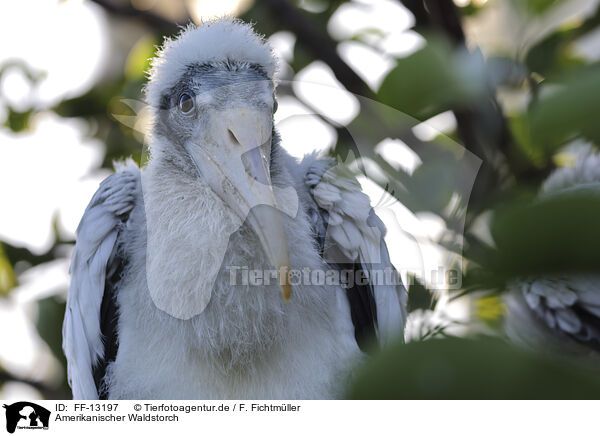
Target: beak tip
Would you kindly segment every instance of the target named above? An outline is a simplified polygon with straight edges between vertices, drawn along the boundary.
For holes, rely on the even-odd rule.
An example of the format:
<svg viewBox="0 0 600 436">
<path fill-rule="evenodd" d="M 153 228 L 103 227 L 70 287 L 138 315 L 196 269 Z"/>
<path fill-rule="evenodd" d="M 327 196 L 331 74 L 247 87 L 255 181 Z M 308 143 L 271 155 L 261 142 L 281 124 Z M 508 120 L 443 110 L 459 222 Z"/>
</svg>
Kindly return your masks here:
<svg viewBox="0 0 600 436">
<path fill-rule="evenodd" d="M 281 286 L 282 288 L 282 292 L 284 300 L 286 303 L 290 301 L 291 295 L 291 284 L 287 283 L 286 283 Z"/>
</svg>

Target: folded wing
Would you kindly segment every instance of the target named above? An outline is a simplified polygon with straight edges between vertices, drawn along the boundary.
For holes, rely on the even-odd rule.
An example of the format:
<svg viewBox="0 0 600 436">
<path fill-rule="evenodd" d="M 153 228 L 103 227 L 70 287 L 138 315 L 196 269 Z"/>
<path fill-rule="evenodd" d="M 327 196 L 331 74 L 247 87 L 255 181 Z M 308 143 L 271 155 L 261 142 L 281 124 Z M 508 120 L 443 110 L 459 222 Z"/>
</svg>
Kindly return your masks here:
<svg viewBox="0 0 600 436">
<path fill-rule="evenodd" d="M 131 162 L 103 181 L 93 197 L 84 214 L 77 230 L 77 239 L 70 268 L 71 280 L 63 327 L 63 347 L 68 363 L 68 378 L 75 399 L 98 399 L 98 368 L 105 368 L 108 355 L 116 353 L 116 339 L 113 334 L 116 316 L 113 299 L 123 266 L 124 260 L 119 252 L 119 236 L 121 228 L 126 224 L 140 194 L 140 172 L 136 165 Z"/>
<path fill-rule="evenodd" d="M 368 196 L 362 192 L 360 184 L 348 169 L 330 160 L 314 160 L 303 178 L 317 208 L 317 213 L 310 217 L 324 259 L 328 264 L 341 270 L 352 271 L 355 279 L 363 276 L 365 280 L 351 283 L 347 290 L 357 342 L 362 349 L 374 336 L 383 344 L 402 336 L 406 318 L 406 307 L 407 293 L 391 263 L 384 239 L 386 230 L 384 225 L 371 208 Z M 398 278 L 397 283 L 388 279 Z M 308 159 L 314 159 L 311 155 Z"/>
</svg>

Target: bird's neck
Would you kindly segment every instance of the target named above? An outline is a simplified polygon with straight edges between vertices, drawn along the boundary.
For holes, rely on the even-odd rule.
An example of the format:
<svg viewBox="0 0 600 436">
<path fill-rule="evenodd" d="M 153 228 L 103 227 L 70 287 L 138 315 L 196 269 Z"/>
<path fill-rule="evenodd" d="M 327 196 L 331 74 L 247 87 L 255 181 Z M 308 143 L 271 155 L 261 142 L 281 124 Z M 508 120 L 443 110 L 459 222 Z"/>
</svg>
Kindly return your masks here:
<svg viewBox="0 0 600 436">
<path fill-rule="evenodd" d="M 262 271 L 267 268 L 265 258 L 257 238 L 217 196 L 210 187 L 199 179 L 192 179 L 176 173 L 156 159 L 148 165 L 142 180 L 147 222 L 147 249 L 146 272 L 148 287 L 156 307 L 180 319 L 189 319 L 195 334 L 191 335 L 188 347 L 219 367 L 231 370 L 253 364 L 260 352 L 275 346 L 283 337 L 284 313 L 280 287 L 274 279 L 271 286 L 249 287 L 248 283 L 231 284 L 231 268 L 257 268 Z"/>
<path fill-rule="evenodd" d="M 146 266 L 149 291 L 157 307 L 173 316 L 183 319 L 189 319 L 203 312 L 210 300 L 215 281 L 225 255 L 230 235 L 240 227 L 241 223 L 239 219 L 220 199 L 205 182 L 198 177 L 193 177 L 170 162 L 161 159 L 160 155 L 151 160 L 143 174 L 142 178 L 148 242 Z"/>
</svg>

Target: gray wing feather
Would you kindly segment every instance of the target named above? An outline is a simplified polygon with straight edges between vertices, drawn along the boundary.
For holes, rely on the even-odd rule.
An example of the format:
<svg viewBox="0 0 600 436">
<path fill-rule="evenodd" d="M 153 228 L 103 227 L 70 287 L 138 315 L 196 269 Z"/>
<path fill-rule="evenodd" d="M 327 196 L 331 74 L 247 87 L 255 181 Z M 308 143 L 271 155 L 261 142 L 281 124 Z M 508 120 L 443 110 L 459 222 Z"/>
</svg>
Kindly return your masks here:
<svg viewBox="0 0 600 436">
<path fill-rule="evenodd" d="M 523 281 L 520 285 L 524 299 L 530 310 L 537 314 L 538 318 L 550 328 L 581 342 L 596 348 L 600 348 L 600 275 L 594 274 L 569 274 L 560 276 L 539 278 Z"/>
<path fill-rule="evenodd" d="M 109 261 L 117 242 L 118 232 L 123 216 L 131 212 L 140 190 L 140 171 L 134 163 L 130 162 L 120 168 L 118 172 L 104 180 L 85 211 L 77 231 L 77 239 L 71 262 L 70 272 L 72 277 L 63 326 L 63 347 L 68 363 L 68 378 L 75 399 L 97 399 L 98 395 L 93 376 L 93 366 L 104 357 L 104 347 L 100 324 L 100 310 L 104 293 L 107 268 L 110 269 Z"/>
<path fill-rule="evenodd" d="M 304 180 L 313 201 L 318 207 L 319 213 L 309 212 L 317 238 L 321 240 L 325 259 L 329 263 L 346 264 L 352 262 L 360 263 L 372 279 L 374 267 L 382 270 L 389 268 L 394 271 L 384 239 L 386 231 L 384 224 L 372 210 L 368 196 L 362 192 L 360 184 L 348 170 L 329 159 L 316 159 L 314 155 L 308 155 L 299 166 L 306 169 Z M 380 343 L 386 343 L 395 338 L 402 336 L 407 316 L 406 310 L 407 294 L 403 284 L 375 283 L 371 280 L 371 285 L 376 307 L 377 335 Z M 334 259 L 328 258 L 334 252 Z"/>
<path fill-rule="evenodd" d="M 380 341 L 385 344 L 389 342 L 399 335 L 403 333 L 408 315 L 407 310 L 408 293 L 402 282 L 396 285 L 378 285 L 374 287 L 375 297 L 377 308 Z M 391 262 L 387 246 L 383 237 L 386 232 L 385 226 L 378 216 L 373 211 L 368 218 L 374 222 L 370 225 L 375 225 L 380 228 L 382 237 L 380 243 L 380 266 L 384 267 L 394 268 Z"/>
</svg>

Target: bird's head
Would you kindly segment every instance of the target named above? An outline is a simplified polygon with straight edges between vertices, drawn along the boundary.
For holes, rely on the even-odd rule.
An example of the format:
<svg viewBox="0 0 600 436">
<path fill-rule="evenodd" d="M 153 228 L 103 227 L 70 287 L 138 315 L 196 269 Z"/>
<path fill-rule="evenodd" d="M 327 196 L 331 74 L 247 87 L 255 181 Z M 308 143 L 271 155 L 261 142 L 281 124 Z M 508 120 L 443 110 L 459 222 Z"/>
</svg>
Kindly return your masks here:
<svg viewBox="0 0 600 436">
<path fill-rule="evenodd" d="M 242 221 L 248 220 L 273 266 L 282 269 L 289 269 L 288 245 L 271 183 L 273 115 L 276 108 L 274 79 L 276 61 L 269 46 L 249 25 L 233 19 L 222 19 L 198 26 L 188 26 L 176 39 L 167 40 L 153 62 L 146 91 L 147 100 L 152 109 L 154 121 L 152 135 L 159 138 L 160 153 L 178 164 L 181 169 L 194 177 L 200 177 Z M 285 282 L 281 286 L 287 300 L 291 291 L 289 283 Z"/>
</svg>

